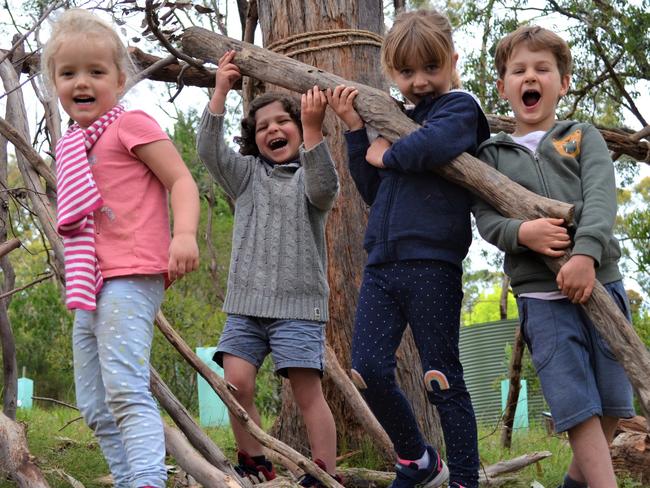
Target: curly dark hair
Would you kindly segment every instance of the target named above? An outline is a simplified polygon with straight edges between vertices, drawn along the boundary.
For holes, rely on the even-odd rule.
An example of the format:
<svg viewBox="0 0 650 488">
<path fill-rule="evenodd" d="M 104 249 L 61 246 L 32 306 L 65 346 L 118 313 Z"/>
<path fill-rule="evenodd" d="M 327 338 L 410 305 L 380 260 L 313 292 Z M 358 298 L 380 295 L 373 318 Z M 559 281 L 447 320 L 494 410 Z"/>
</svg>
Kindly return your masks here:
<svg viewBox="0 0 650 488">
<path fill-rule="evenodd" d="M 257 97 L 250 103 L 247 116 L 241 120 L 241 135 L 235 138 L 235 142 L 240 145 L 240 154 L 247 155 L 259 156 L 259 150 L 256 144 L 255 139 L 256 120 L 255 117 L 258 110 L 274 102 L 280 102 L 283 107 L 298 127 L 302 138 L 302 131 L 300 103 L 294 98 L 282 93 L 270 92 Z"/>
</svg>

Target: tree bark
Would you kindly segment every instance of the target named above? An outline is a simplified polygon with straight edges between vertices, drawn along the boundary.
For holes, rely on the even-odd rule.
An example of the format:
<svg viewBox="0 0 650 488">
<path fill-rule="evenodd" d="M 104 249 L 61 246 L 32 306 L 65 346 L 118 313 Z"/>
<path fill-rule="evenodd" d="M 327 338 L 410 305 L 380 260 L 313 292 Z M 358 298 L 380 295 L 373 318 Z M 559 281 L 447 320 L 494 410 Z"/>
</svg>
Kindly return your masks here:
<svg viewBox="0 0 650 488">
<path fill-rule="evenodd" d="M 0 413 L 0 473 L 8 473 L 20 488 L 48 488 L 49 486 L 43 475 L 37 467 L 31 462 L 26 440 L 24 428 L 22 425 L 12 420 L 2 413 Z"/>
<path fill-rule="evenodd" d="M 650 436 L 648 433 L 634 432 L 623 432 L 615 438 L 610 447 L 611 456 L 615 472 L 621 476 L 633 477 L 641 483 L 641 486 L 647 486 L 650 482 Z"/>
<path fill-rule="evenodd" d="M 2 348 L 3 378 L 4 389 L 3 394 L 3 411 L 10 419 L 15 420 L 17 404 L 17 366 L 15 342 L 8 314 L 8 307 L 12 298 L 8 297 L 0 300 L 0 343 Z M 0 197 L 0 267 L 3 272 L 3 279 L 0 285 L 0 296 L 12 290 L 15 284 L 15 274 L 8 253 L 20 246 L 20 241 L 14 238 L 7 242 L 8 234 L 8 227 L 5 223 L 10 221 L 9 208 L 9 196 L 6 191 L 1 191 Z M 7 183 L 8 167 L 7 140 L 0 135 L 0 187 L 4 189 L 8 187 Z"/>
<path fill-rule="evenodd" d="M 471 191 L 489 203 L 504 216 L 526 220 L 544 217 L 562 218 L 569 224 L 573 219 L 573 207 L 563 202 L 547 199 L 527 190 L 470 155 L 464 153 L 453 161 L 438 170 L 439 174 Z M 258 77 L 280 83 L 285 87 L 300 91 L 315 84 L 325 88 L 347 82 L 338 77 L 298 62 L 231 39 L 224 38 L 199 28 L 192 28 L 185 32 L 183 42 L 188 52 L 199 53 L 207 59 L 214 59 L 215 55 L 224 51 L 224 46 L 239 51 L 235 59 L 244 75 L 255 70 Z M 646 374 L 650 369 L 650 354 L 602 285 L 597 280 L 590 300 L 582 307 L 624 368 L 638 395 L 645 417 L 649 420 L 650 408 L 650 380 Z M 360 93 L 355 102 L 355 107 L 367 123 L 375 128 L 387 139 L 392 141 L 411 132 L 418 127 L 386 99 L 386 95 L 378 90 L 354 83 Z M 545 258 L 545 263 L 556 274 L 569 256 L 557 259 Z M 284 74 L 280 78 L 278 68 Z"/>
</svg>

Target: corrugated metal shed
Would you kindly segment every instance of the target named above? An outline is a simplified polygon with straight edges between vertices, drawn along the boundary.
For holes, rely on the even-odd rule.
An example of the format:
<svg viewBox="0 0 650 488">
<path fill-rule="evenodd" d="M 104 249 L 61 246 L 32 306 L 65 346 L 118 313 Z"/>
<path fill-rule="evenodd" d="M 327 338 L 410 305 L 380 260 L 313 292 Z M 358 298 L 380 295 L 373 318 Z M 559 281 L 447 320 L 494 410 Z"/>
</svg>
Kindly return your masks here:
<svg viewBox="0 0 650 488">
<path fill-rule="evenodd" d="M 478 423 L 496 423 L 502 416 L 501 402 L 500 381 L 508 376 L 508 358 L 506 354 L 506 345 L 513 343 L 515 331 L 519 324 L 517 320 L 502 321 L 464 326 L 460 328 L 460 357 L 463 365 L 465 382 L 470 393 Z M 529 420 L 539 422 L 545 405 L 541 392 L 533 392 L 529 387 L 528 392 L 528 404 Z"/>
</svg>

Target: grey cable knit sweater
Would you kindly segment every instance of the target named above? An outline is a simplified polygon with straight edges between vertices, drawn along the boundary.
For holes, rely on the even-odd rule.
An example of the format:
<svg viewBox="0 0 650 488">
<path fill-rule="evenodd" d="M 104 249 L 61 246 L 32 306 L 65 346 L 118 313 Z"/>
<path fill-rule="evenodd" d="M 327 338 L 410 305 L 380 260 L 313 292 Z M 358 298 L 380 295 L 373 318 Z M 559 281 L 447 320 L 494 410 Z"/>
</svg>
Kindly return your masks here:
<svg viewBox="0 0 650 488">
<path fill-rule="evenodd" d="M 300 162 L 272 166 L 257 157 L 240 155 L 225 143 L 223 131 L 223 116 L 211 114 L 206 107 L 200 123 L 197 142 L 199 156 L 216 181 L 235 202 L 235 219 L 232 240 L 232 250 L 226 297 L 222 308 L 226 313 L 262 317 L 324 321 L 328 320 L 328 304 L 327 261 L 325 241 L 325 224 L 338 192 L 338 176 L 326 142 L 322 142 L 308 151 L 300 148 Z"/>
</svg>

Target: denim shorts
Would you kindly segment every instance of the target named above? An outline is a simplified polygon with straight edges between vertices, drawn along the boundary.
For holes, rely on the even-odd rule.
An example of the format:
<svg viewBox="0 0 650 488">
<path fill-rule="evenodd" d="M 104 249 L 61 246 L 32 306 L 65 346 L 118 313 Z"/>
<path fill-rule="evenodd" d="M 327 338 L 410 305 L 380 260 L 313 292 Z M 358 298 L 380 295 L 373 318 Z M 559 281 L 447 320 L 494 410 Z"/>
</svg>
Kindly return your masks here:
<svg viewBox="0 0 650 488">
<path fill-rule="evenodd" d="M 578 425 L 594 415 L 628 418 L 635 415 L 632 387 L 622 366 L 618 363 L 606 342 L 599 334 L 580 306 L 571 303 L 568 299 L 552 300 L 518 297 L 517 300 L 523 335 L 531 354 L 533 363 L 540 380 L 544 396 L 551 410 L 557 432 L 562 432 Z M 618 281 L 604 285 L 626 318 L 631 319 L 628 300 L 622 282 Z"/>
<path fill-rule="evenodd" d="M 306 368 L 319 370 L 322 376 L 324 365 L 325 322 L 296 319 L 281 319 L 253 317 L 233 314 L 228 316 L 213 359 L 222 366 L 223 353 L 228 353 L 246 360 L 258 368 L 262 365 L 264 358 L 271 353 L 276 373 L 288 378 L 287 368 Z"/>
</svg>

